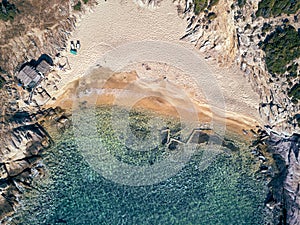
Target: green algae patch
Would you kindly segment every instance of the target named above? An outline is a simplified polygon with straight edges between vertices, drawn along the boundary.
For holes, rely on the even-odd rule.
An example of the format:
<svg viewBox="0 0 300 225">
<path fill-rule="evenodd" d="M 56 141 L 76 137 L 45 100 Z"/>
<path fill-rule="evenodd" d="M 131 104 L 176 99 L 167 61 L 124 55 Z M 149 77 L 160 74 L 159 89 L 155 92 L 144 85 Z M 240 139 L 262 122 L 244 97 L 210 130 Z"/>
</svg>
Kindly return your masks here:
<svg viewBox="0 0 300 225">
<path fill-rule="evenodd" d="M 26 192 L 22 209 L 13 220 L 16 224 L 55 224 L 64 222 L 68 224 L 209 224 L 265 224 L 264 201 L 267 191 L 266 183 L 258 180 L 255 171 L 257 163 L 253 158 L 246 144 L 238 142 L 239 150 L 235 149 L 224 148 L 204 171 L 200 169 L 206 146 L 201 144 L 195 153 L 180 171 L 172 176 L 156 184 L 137 186 L 123 185 L 105 178 L 89 164 L 82 153 L 83 149 L 79 149 L 72 128 L 63 134 L 56 142 L 55 146 L 44 154 L 44 163 L 47 169 L 47 176 L 35 182 L 33 190 Z M 124 146 L 124 142 L 118 135 L 122 133 L 122 124 L 114 124 L 113 110 L 106 108 L 98 108 L 96 112 L 97 124 L 97 135 L 103 139 L 108 152 L 123 162 L 134 165 L 152 164 L 148 160 L 160 161 L 169 150 L 163 147 L 167 142 L 162 142 L 157 150 L 153 152 L 149 150 L 142 154 L 132 155 Z M 160 123 L 156 124 L 157 115 L 143 111 L 128 111 L 119 107 L 118 115 L 130 116 L 128 122 L 133 135 L 146 141 L 155 124 L 160 129 L 169 129 L 171 137 L 178 138 L 184 126 L 177 119 L 165 117 L 160 119 Z M 168 123 L 167 128 L 162 121 Z M 173 152 L 180 151 L 177 147 Z"/>
<path fill-rule="evenodd" d="M 167 143 L 163 143 L 163 139 L 160 136 L 164 130 L 168 130 L 169 134 L 171 138 L 179 138 L 181 127 L 180 121 L 166 117 L 162 117 L 161 120 L 157 120 L 157 115 L 146 111 L 127 111 L 127 109 L 117 108 L 114 107 L 113 111 L 117 113 L 118 117 L 123 117 L 126 121 L 128 118 L 128 130 L 124 131 L 123 123 L 114 125 L 111 123 L 112 113 L 111 109 L 103 108 L 98 108 L 96 117 L 99 117 L 97 127 L 99 137 L 103 140 L 104 146 L 110 154 L 111 154 L 119 160 L 123 162 L 135 165 L 139 165 L 152 164 L 163 157 L 168 151 Z M 149 138 L 155 131 L 156 138 Z M 167 126 L 162 126 L 159 124 L 164 124 Z M 136 141 L 131 140 L 136 138 Z"/>
</svg>

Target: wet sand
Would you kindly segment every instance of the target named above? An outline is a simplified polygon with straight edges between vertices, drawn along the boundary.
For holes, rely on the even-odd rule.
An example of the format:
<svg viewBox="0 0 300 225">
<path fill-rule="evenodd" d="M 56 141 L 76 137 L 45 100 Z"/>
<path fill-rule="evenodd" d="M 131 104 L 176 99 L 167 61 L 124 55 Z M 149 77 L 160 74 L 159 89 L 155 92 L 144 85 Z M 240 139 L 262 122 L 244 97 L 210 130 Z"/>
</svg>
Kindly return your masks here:
<svg viewBox="0 0 300 225">
<path fill-rule="evenodd" d="M 213 112 L 210 105 L 204 101 L 198 102 L 186 99 L 190 96 L 184 96 L 177 93 L 176 86 L 172 89 L 160 88 L 166 83 L 171 83 L 163 79 L 156 81 L 156 84 L 143 82 L 136 72 L 113 73 L 109 75 L 109 79 L 103 79 L 99 70 L 96 73 L 99 79 L 95 79 L 95 76 L 84 77 L 71 83 L 67 86 L 67 91 L 58 98 L 54 103 L 48 106 L 55 107 L 59 106 L 64 109 L 69 113 L 76 109 L 77 102 L 87 101 L 92 106 L 108 106 L 115 105 L 135 109 L 149 110 L 163 116 L 169 116 L 179 118 L 185 120 L 195 112 L 199 123 L 195 123 L 195 127 L 205 124 L 218 124 L 224 126 L 228 131 L 242 135 L 244 130 L 255 129 L 255 126 L 260 124 L 254 119 L 237 113 L 227 112 L 217 115 Z M 88 95 L 80 96 L 80 93 L 90 92 Z M 105 68 L 100 70 L 105 73 Z M 248 134 L 247 138 L 252 138 Z"/>
</svg>

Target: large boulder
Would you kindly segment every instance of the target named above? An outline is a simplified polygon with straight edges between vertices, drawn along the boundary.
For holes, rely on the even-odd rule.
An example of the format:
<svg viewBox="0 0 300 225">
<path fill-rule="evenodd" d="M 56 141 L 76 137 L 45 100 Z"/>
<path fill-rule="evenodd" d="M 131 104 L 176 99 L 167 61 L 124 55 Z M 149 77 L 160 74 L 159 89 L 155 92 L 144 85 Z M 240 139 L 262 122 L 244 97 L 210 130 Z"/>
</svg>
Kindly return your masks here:
<svg viewBox="0 0 300 225">
<path fill-rule="evenodd" d="M 14 211 L 13 207 L 4 196 L 0 195 L 0 220 L 4 218 L 6 216 L 7 216 L 11 215 Z"/>
<path fill-rule="evenodd" d="M 6 168 L 9 176 L 12 177 L 17 175 L 21 173 L 26 169 L 29 168 L 30 164 L 25 160 L 19 160 L 21 161 L 17 161 L 11 162 L 6 164 Z"/>
</svg>

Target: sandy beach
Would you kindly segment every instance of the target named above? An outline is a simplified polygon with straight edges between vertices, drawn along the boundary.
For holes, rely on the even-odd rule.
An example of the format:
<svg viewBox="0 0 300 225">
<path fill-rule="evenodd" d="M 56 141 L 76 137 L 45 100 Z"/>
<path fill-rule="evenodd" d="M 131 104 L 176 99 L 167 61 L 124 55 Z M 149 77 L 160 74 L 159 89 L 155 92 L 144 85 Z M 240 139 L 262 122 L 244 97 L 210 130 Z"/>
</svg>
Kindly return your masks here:
<svg viewBox="0 0 300 225">
<path fill-rule="evenodd" d="M 71 69 L 58 72 L 61 79 L 57 90 L 50 93 L 56 100 L 48 101 L 47 106 L 60 106 L 66 109 L 71 109 L 74 96 L 76 84 L 80 83 L 83 76 L 90 76 L 91 70 L 102 67 L 103 57 L 110 52 L 122 50 L 122 46 L 132 42 L 156 41 L 169 43 L 191 51 L 200 59 L 198 64 L 204 68 L 208 68 L 213 77 L 213 81 L 224 99 L 226 109 L 222 109 L 222 115 L 214 115 L 211 104 L 201 91 L 196 84 L 196 77 L 186 71 L 182 71 L 177 65 L 169 65 L 160 61 L 158 56 L 157 62 L 144 62 L 142 56 L 137 53 L 132 63 L 122 68 L 122 71 L 113 71 L 109 77 L 103 78 L 97 88 L 104 90 L 97 97 L 97 104 L 103 105 L 108 104 L 116 104 L 116 96 L 119 91 L 130 90 L 136 93 L 148 93 L 148 97 L 138 101 L 134 106 L 152 110 L 167 115 L 176 115 L 178 107 L 189 110 L 189 106 L 185 100 L 186 96 L 198 112 L 200 122 L 210 122 L 213 117 L 215 121 L 225 122 L 228 129 L 240 133 L 244 129 L 249 130 L 262 123 L 258 114 L 259 97 L 253 91 L 240 71 L 226 68 L 219 68 L 214 61 L 205 60 L 203 55 L 191 45 L 179 40 L 186 28 L 186 21 L 178 16 L 176 6 L 170 1 L 162 1 L 158 7 L 154 9 L 143 8 L 131 1 L 108 1 L 98 1 L 98 5 L 93 8 L 93 12 L 89 12 L 82 17 L 70 40 L 80 40 L 81 46 L 77 55 L 73 55 L 68 51 L 61 53 L 68 58 Z M 201 86 L 212 93 L 216 91 L 213 87 L 209 88 L 204 78 Z M 126 101 L 119 101 L 126 106 Z M 179 93 L 184 93 L 184 97 Z M 152 95 L 157 97 L 150 97 Z"/>
</svg>

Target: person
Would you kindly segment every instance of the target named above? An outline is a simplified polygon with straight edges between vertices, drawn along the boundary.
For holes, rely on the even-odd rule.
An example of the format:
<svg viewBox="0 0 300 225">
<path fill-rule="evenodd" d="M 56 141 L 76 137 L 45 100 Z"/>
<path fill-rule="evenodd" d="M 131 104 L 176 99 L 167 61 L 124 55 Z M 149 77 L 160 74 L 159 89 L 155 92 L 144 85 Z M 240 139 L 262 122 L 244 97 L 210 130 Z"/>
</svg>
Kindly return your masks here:
<svg viewBox="0 0 300 225">
<path fill-rule="evenodd" d="M 76 49 L 75 48 L 74 42 L 72 40 L 71 43 L 71 47 L 70 45 L 71 49 L 72 50 Z"/>
<path fill-rule="evenodd" d="M 81 41 L 77 40 L 76 45 L 76 49 L 80 49 L 81 45 L 80 46 L 80 42 Z"/>
</svg>

